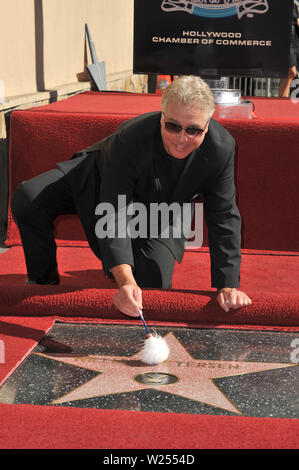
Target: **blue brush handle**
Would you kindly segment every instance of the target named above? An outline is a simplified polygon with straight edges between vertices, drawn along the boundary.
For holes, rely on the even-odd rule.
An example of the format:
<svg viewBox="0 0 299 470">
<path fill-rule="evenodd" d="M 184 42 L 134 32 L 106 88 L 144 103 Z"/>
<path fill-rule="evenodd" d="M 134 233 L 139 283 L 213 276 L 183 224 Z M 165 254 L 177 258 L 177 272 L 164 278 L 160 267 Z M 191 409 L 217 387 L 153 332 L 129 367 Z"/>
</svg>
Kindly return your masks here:
<svg viewBox="0 0 299 470">
<path fill-rule="evenodd" d="M 142 314 L 140 310 L 138 310 L 138 313 L 141 319 L 146 330 L 147 334 L 151 336 L 151 334 L 144 319 Z"/>
</svg>

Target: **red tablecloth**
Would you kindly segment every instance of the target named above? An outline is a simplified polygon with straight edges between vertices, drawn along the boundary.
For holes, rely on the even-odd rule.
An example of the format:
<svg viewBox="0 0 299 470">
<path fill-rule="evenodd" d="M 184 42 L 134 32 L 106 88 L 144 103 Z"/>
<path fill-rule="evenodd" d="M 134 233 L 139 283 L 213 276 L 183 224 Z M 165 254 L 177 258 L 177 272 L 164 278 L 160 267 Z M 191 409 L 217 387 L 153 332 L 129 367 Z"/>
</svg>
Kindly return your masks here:
<svg viewBox="0 0 299 470">
<path fill-rule="evenodd" d="M 161 106 L 161 95 L 155 94 L 122 93 L 118 92 L 84 92 L 84 93 L 76 95 L 68 99 L 50 104 L 45 106 L 33 108 L 31 111 L 41 112 L 39 111 L 71 113 L 102 114 L 136 115 L 145 112 L 160 110 Z M 283 98 L 274 98 L 251 97 L 247 98 L 254 103 L 256 112 L 256 118 L 260 121 L 270 120 L 297 121 L 299 124 L 299 99 L 290 100 Z"/>
</svg>

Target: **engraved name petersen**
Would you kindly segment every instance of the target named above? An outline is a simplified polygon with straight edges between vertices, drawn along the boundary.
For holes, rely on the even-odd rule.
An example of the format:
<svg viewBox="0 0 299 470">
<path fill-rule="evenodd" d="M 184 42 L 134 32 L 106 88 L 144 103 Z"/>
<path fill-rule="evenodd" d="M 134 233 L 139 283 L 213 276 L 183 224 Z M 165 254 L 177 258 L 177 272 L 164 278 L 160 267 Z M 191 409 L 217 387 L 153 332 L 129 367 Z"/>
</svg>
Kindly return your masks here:
<svg viewBox="0 0 299 470">
<path fill-rule="evenodd" d="M 211 361 L 194 360 L 194 361 L 167 360 L 163 364 L 172 366 L 171 365 L 182 368 L 187 367 L 196 367 L 208 369 L 216 369 L 214 368 L 223 369 L 239 369 L 239 364 L 235 362 Z M 88 364 L 88 363 L 92 364 L 97 363 L 123 363 L 124 360 L 128 360 L 128 357 L 124 357 L 124 359 L 116 359 L 112 357 L 110 358 L 98 356 L 83 356 L 73 359 L 79 362 Z"/>
</svg>

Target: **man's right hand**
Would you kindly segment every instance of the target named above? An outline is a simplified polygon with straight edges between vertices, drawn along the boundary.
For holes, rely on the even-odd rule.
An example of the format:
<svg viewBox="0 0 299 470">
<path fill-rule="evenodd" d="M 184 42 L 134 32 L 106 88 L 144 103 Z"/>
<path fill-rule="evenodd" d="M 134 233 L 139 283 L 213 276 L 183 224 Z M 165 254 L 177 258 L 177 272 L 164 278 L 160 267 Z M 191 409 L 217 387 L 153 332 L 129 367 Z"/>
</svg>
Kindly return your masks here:
<svg viewBox="0 0 299 470">
<path fill-rule="evenodd" d="M 111 271 L 118 285 L 119 289 L 114 296 L 114 305 L 123 313 L 132 317 L 138 317 L 138 310 L 142 310 L 142 292 L 140 288 L 137 284 L 133 275 L 131 266 L 124 264 L 112 268 Z"/>
<path fill-rule="evenodd" d="M 139 317 L 138 310 L 142 310 L 142 291 L 136 283 L 128 283 L 130 284 L 125 284 L 115 293 L 114 298 L 114 303 L 117 308 L 123 313 L 132 317 Z"/>
</svg>

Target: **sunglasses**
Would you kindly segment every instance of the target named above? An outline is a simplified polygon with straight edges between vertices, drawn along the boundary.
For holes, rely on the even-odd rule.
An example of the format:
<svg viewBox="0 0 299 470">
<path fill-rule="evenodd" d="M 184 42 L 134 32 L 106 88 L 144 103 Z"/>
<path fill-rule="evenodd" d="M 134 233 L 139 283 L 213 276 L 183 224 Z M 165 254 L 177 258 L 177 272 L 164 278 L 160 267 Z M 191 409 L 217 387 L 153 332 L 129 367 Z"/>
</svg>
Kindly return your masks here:
<svg viewBox="0 0 299 470">
<path fill-rule="evenodd" d="M 165 117 L 165 113 L 163 111 L 163 113 L 165 128 L 168 132 L 175 134 L 179 134 L 180 132 L 184 130 L 187 135 L 193 137 L 199 136 L 200 135 L 204 132 L 206 128 L 208 123 L 206 125 L 204 129 L 203 129 L 193 126 L 184 127 L 178 124 L 176 124 L 172 122 L 166 121 Z"/>
</svg>

